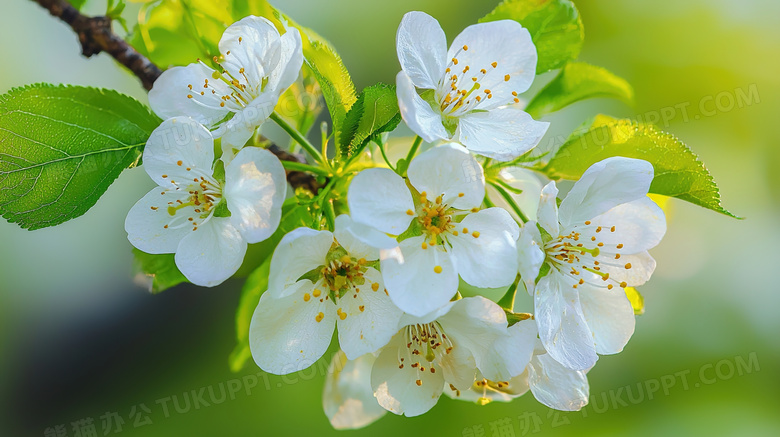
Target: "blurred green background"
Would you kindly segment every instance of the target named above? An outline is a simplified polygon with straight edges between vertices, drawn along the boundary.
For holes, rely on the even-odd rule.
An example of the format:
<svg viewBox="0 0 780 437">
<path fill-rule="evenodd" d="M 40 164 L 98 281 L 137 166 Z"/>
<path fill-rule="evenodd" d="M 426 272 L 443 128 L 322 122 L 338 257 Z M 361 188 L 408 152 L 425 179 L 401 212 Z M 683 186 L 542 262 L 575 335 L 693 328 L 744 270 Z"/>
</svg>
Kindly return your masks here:
<svg viewBox="0 0 780 437">
<path fill-rule="evenodd" d="M 636 89 L 636 107 L 600 99 L 575 105 L 558 114 L 541 147 L 553 146 L 585 119 L 598 112 L 653 121 L 688 143 L 707 165 L 721 187 L 725 207 L 747 220 L 737 221 L 682 202 L 672 201 L 667 238 L 652 252 L 659 264 L 652 282 L 641 288 L 647 312 L 638 318 L 636 333 L 622 354 L 602 358 L 589 375 L 593 403 L 582 412 L 552 413 L 529 394 L 508 404 L 495 403 L 482 407 L 443 398 L 430 413 L 413 419 L 388 415 L 370 427 L 348 435 L 518 436 L 523 435 L 780 435 L 780 315 L 780 289 L 776 277 L 780 239 L 780 150 L 777 116 L 780 112 L 780 28 L 776 26 L 780 5 L 777 1 L 676 0 L 593 0 L 576 2 L 584 20 L 586 39 L 580 59 L 606 68 L 627 79 Z M 107 411 L 123 418 L 120 436 L 335 435 L 321 408 L 324 366 L 285 378 L 263 375 L 251 362 L 239 374 L 230 373 L 226 360 L 234 345 L 234 315 L 241 283 L 235 280 L 212 290 L 181 286 L 154 297 L 132 282 L 130 245 L 122 228 L 127 211 L 152 185 L 141 168 L 125 172 L 89 214 L 60 226 L 29 233 L 3 221 L 0 226 L 0 435 L 43 436 L 46 428 L 63 425 L 68 436 L 75 436 L 72 422 L 92 418 L 98 435 L 113 435 L 118 428 L 104 429 Z M 276 0 L 271 3 L 329 39 L 339 50 L 359 89 L 379 81 L 392 83 L 399 68 L 395 57 L 394 32 L 404 12 L 422 9 L 438 18 L 450 38 L 493 8 L 494 2 L 450 1 Z M 114 88 L 143 100 L 146 96 L 138 81 L 105 55 L 83 60 L 75 34 L 37 5 L 26 0 L 4 0 L 0 23 L 4 65 L 0 73 L 0 91 L 40 81 Z M 184 394 L 239 384 L 241 390 L 221 404 L 185 406 Z M 91 0 L 86 12 L 103 13 L 105 2 Z M 177 395 L 181 413 L 168 401 L 168 418 L 161 404 Z M 245 385 L 255 378 L 259 384 L 247 394 Z M 651 397 L 648 389 L 662 385 Z"/>
</svg>

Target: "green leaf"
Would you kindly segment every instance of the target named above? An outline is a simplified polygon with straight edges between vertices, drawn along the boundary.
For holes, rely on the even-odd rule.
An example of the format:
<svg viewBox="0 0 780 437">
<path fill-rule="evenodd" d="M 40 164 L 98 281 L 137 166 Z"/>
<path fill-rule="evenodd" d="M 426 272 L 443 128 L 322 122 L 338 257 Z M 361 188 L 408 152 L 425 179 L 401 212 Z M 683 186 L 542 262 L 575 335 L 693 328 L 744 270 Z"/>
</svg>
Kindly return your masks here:
<svg viewBox="0 0 780 437">
<path fill-rule="evenodd" d="M 79 10 L 83 7 L 87 0 L 68 0 L 68 1 L 75 9 Z"/>
<path fill-rule="evenodd" d="M 340 57 L 329 44 L 307 29 L 301 28 L 304 39 L 303 51 L 306 62 L 314 74 L 320 86 L 333 123 L 333 128 L 336 138 L 340 137 L 344 120 L 347 112 L 357 100 L 354 85 Z"/>
<path fill-rule="evenodd" d="M 227 26 L 243 16 L 235 18 L 232 13 L 232 3 L 228 0 L 163 0 L 158 3 L 152 3 L 143 7 L 137 23 L 128 39 L 129 43 L 137 50 L 163 69 L 173 66 L 193 63 L 199 58 L 207 63 L 211 62 L 212 57 L 219 54 L 218 42 Z"/>
<path fill-rule="evenodd" d="M 568 62 L 577 58 L 580 52 L 584 37 L 582 22 L 578 11 L 573 3 L 567 0 L 505 0 L 490 13 L 478 21 L 485 22 L 507 19 L 515 20 L 529 30 L 538 54 L 538 60 L 536 72 L 540 74 L 563 66 Z"/>
<path fill-rule="evenodd" d="M 263 264 L 254 271 L 248 278 L 242 289 L 241 296 L 235 319 L 236 324 L 237 342 L 236 346 L 229 356 L 229 363 L 231 371 L 236 372 L 240 371 L 251 356 L 249 344 L 249 328 L 253 314 L 263 293 L 267 290 L 270 271 L 270 264 L 271 257 L 268 257 Z"/>
<path fill-rule="evenodd" d="M 174 260 L 174 254 L 149 254 L 134 248 L 133 251 L 134 256 L 133 269 L 134 273 L 144 275 L 151 279 L 150 290 L 154 295 L 167 289 L 184 282 L 188 282 L 186 278 L 177 267 Z"/>
<path fill-rule="evenodd" d="M 82 87 L 39 84 L 12 90 L 0 98 L 0 214 L 10 222 L 32 230 L 57 225 L 81 215 L 91 208 L 124 169 L 135 165 L 139 161 L 144 146 L 151 133 L 161 121 L 138 101 L 113 91 Z"/>
<path fill-rule="evenodd" d="M 342 157 L 349 157 L 359 153 L 367 144 L 381 134 L 395 129 L 401 120 L 394 86 L 380 83 L 366 88 L 362 91 L 357 100 L 346 115 L 340 140 L 340 152 Z"/>
<path fill-rule="evenodd" d="M 690 149 L 673 135 L 662 132 L 650 125 L 637 123 L 630 120 L 617 120 L 609 116 L 599 115 L 584 131 L 575 132 L 559 150 L 542 171 L 552 178 L 576 180 L 593 164 L 609 157 L 620 156 L 646 160 L 654 166 L 655 176 L 649 192 L 681 199 L 732 217 L 739 218 L 722 207 L 718 188 L 706 167 Z"/>
<path fill-rule="evenodd" d="M 566 65 L 556 77 L 530 101 L 525 110 L 535 118 L 557 111 L 567 106 L 579 101 L 592 98 L 617 98 L 629 104 L 633 101 L 633 90 L 628 82 L 603 68 L 580 62 L 573 62 Z"/>
</svg>

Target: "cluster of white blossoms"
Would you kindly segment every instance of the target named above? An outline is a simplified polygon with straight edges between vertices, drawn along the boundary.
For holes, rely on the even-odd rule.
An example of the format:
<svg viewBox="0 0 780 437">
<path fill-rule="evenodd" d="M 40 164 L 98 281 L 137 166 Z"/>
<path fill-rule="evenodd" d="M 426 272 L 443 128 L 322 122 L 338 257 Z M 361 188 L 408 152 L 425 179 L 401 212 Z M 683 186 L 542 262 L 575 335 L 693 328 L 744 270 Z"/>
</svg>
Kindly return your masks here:
<svg viewBox="0 0 780 437">
<path fill-rule="evenodd" d="M 400 112 L 408 127 L 432 146 L 410 160 L 404 172 L 375 165 L 350 177 L 347 207 L 329 229 L 300 227 L 284 235 L 272 255 L 267 287 L 252 317 L 249 338 L 252 355 L 259 368 L 276 375 L 296 372 L 311 366 L 326 353 L 336 330 L 340 351 L 334 356 L 324 395 L 324 410 L 336 428 L 357 428 L 371 423 L 387 411 L 408 416 L 422 415 L 436 404 L 441 395 L 480 403 L 508 401 L 529 391 L 543 404 L 561 410 L 580 410 L 588 401 L 587 373 L 601 354 L 620 353 L 634 331 L 634 313 L 624 289 L 646 283 L 656 266 L 647 250 L 658 244 L 666 229 L 663 211 L 647 197 L 654 170 L 646 161 L 616 157 L 593 164 L 559 202 L 555 181 L 543 186 L 529 171 L 515 165 L 503 167 L 497 177 L 513 190 L 524 216 L 486 201 L 486 161 L 511 161 L 535 148 L 549 124 L 533 120 L 521 107 L 519 95 L 528 89 L 535 75 L 537 54 L 528 31 L 515 21 L 505 20 L 469 26 L 447 48 L 445 35 L 435 19 L 418 11 L 404 16 L 397 33 L 397 51 L 402 70 L 396 78 Z M 158 186 L 137 203 L 127 216 L 126 229 L 133 246 L 151 254 L 174 253 L 177 267 L 194 284 L 213 286 L 232 276 L 242 263 L 247 245 L 267 239 L 278 227 L 287 186 L 283 167 L 275 156 L 260 148 L 243 146 L 302 68 L 301 37 L 294 28 L 281 35 L 270 21 L 250 16 L 228 28 L 220 43 L 219 71 L 200 63 L 167 70 L 149 93 L 153 109 L 166 120 L 151 137 L 142 158 L 147 171 Z M 528 290 L 534 309 L 513 308 L 514 298 L 500 304 L 480 295 L 462 296 L 463 289 Z M 214 153 L 214 138 L 220 138 L 221 159 Z"/>
</svg>

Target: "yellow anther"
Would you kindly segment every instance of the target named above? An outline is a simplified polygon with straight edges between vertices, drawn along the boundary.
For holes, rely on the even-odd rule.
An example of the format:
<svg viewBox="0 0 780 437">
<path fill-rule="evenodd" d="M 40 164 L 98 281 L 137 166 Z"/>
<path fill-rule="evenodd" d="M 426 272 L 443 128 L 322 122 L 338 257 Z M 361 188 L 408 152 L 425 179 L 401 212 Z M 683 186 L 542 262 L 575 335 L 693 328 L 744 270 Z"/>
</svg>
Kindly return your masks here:
<svg viewBox="0 0 780 437">
<path fill-rule="evenodd" d="M 371 286 L 372 290 L 374 291 L 378 291 L 379 287 L 379 284 L 377 283 L 373 283 Z"/>
<path fill-rule="evenodd" d="M 468 228 L 464 227 L 462 230 L 462 231 L 464 234 L 468 234 L 469 230 L 468 232 Z"/>
<path fill-rule="evenodd" d="M 442 273 L 443 270 L 442 267 L 437 265 L 437 266 L 434 267 L 434 272 L 438 274 Z"/>
<path fill-rule="evenodd" d="M 422 242 L 421 247 L 424 250 L 428 248 L 428 246 L 426 242 Z"/>
<path fill-rule="evenodd" d="M 623 244 L 621 243 L 622 244 L 617 244 L 616 248 L 618 249 L 622 249 L 623 248 Z"/>
<path fill-rule="evenodd" d="M 360 307 L 359 305 L 359 310 L 360 312 L 364 312 L 365 308 L 364 304 L 363 306 L 362 304 Z"/>
<path fill-rule="evenodd" d="M 504 79 L 505 81 L 509 81 L 510 79 L 510 75 L 508 74 L 506 75 L 505 75 Z"/>
<path fill-rule="evenodd" d="M 627 263 L 625 266 L 626 269 L 630 269 L 632 267 L 631 263 Z"/>
<path fill-rule="evenodd" d="M 478 238 L 480 235 L 481 234 L 477 231 L 474 231 L 472 234 L 472 235 L 474 238 Z"/>
<path fill-rule="evenodd" d="M 464 51 L 467 51 L 468 50 L 468 46 L 466 45 L 464 45 L 463 48 Z"/>
<path fill-rule="evenodd" d="M 458 197 L 464 197 L 465 195 L 465 193 L 461 192 L 458 194 Z"/>
<path fill-rule="evenodd" d="M 323 312 L 319 312 L 315 317 L 316 322 L 318 322 L 318 323 L 322 321 L 324 317 L 324 313 Z"/>
<path fill-rule="evenodd" d="M 494 68 L 498 67 L 497 66 L 497 62 L 493 62 L 492 64 L 491 62 L 491 66 Z"/>
<path fill-rule="evenodd" d="M 307 302 L 311 299 L 311 296 L 307 293 L 305 294 L 304 295 L 303 299 L 306 303 Z"/>
<path fill-rule="evenodd" d="M 314 289 L 312 294 L 313 294 L 314 297 L 317 298 L 321 295 L 321 290 L 317 289 Z"/>
<path fill-rule="evenodd" d="M 621 255 L 620 254 L 616 254 L 615 257 L 615 259 L 620 259 Z"/>
</svg>

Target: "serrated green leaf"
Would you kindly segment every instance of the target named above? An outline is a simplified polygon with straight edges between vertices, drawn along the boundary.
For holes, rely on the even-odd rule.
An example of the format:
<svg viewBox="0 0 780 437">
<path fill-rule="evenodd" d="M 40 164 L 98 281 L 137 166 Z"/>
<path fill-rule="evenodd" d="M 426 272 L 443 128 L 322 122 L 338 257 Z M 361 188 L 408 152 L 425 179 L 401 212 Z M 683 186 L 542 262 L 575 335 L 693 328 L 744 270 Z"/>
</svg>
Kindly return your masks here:
<svg viewBox="0 0 780 437">
<path fill-rule="evenodd" d="M 535 118 L 554 112 L 574 103 L 585 99 L 606 97 L 619 99 L 630 104 L 633 99 L 633 90 L 628 82 L 603 68 L 580 62 L 573 62 L 567 64 L 555 78 L 531 100 L 525 110 Z"/>
<path fill-rule="evenodd" d="M 333 123 L 333 130 L 337 138 L 341 135 L 342 125 L 348 111 L 356 101 L 355 87 L 340 57 L 330 45 L 321 40 L 311 40 L 313 32 L 307 31 L 305 38 L 310 40 L 309 44 L 304 43 L 304 58 L 314 74 L 320 86 Z"/>
<path fill-rule="evenodd" d="M 583 27 L 579 13 L 572 1 L 564 0 L 505 0 L 490 13 L 478 21 L 483 22 L 495 21 L 505 19 L 515 20 L 529 30 L 538 54 L 538 60 L 536 72 L 540 74 L 563 66 L 568 62 L 577 58 L 580 52 L 584 38 Z"/>
<path fill-rule="evenodd" d="M 150 278 L 151 282 L 150 287 L 150 292 L 156 294 L 181 283 L 187 282 L 186 278 L 175 265 L 174 254 L 149 254 L 134 248 L 133 251 L 134 256 L 133 267 L 134 273 L 144 275 Z"/>
<path fill-rule="evenodd" d="M 341 156 L 348 157 L 358 153 L 373 139 L 385 132 L 392 131 L 399 124 L 401 120 L 394 86 L 381 83 L 365 88 L 361 93 L 346 115 L 341 135 L 339 148 Z"/>
<path fill-rule="evenodd" d="M 722 207 L 718 188 L 706 167 L 690 149 L 673 135 L 662 132 L 650 125 L 637 123 L 630 120 L 617 120 L 609 116 L 599 115 L 584 129 L 572 135 L 551 160 L 543 170 L 550 178 L 576 180 L 593 164 L 609 157 L 620 156 L 645 160 L 654 165 L 655 176 L 650 188 L 650 193 L 658 194 L 678 198 L 732 217 L 739 218 Z"/>
<path fill-rule="evenodd" d="M 0 98 L 0 214 L 10 222 L 32 230 L 57 225 L 81 215 L 91 208 L 123 170 L 136 164 L 151 133 L 161 121 L 138 101 L 114 91 L 72 86 L 58 86 L 39 84 L 11 90 Z"/>
</svg>

